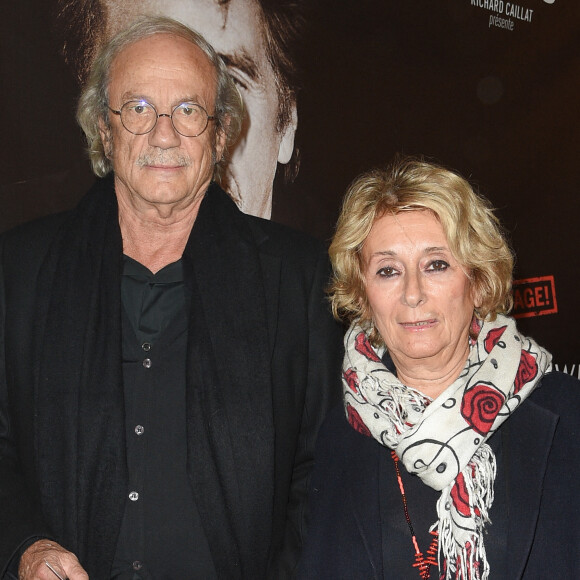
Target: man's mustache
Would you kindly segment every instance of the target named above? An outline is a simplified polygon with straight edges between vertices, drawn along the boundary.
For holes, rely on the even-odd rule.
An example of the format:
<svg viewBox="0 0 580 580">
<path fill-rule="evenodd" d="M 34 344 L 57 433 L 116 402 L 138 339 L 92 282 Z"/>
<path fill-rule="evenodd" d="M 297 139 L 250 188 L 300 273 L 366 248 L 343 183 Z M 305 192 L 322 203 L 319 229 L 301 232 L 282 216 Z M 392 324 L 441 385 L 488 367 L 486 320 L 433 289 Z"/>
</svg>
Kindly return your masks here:
<svg viewBox="0 0 580 580">
<path fill-rule="evenodd" d="M 189 157 L 180 153 L 158 152 L 152 152 L 150 153 L 145 153 L 139 156 L 136 162 L 137 167 L 156 166 L 166 166 L 170 167 L 181 166 L 186 167 L 191 166 L 191 161 Z"/>
</svg>

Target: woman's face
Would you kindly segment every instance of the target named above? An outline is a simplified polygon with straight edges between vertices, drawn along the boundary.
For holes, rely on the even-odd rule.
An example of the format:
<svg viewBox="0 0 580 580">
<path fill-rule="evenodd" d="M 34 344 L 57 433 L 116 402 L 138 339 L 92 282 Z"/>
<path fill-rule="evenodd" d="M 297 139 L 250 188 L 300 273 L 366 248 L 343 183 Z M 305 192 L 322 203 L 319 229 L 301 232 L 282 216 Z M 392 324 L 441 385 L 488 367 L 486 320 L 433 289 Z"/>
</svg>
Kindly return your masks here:
<svg viewBox="0 0 580 580">
<path fill-rule="evenodd" d="M 403 211 L 396 215 L 386 215 L 376 221 L 362 249 L 363 269 L 367 296 L 374 324 L 380 333 L 397 368 L 424 370 L 433 377 L 463 366 L 469 352 L 468 337 L 475 304 L 471 283 L 466 272 L 451 253 L 442 227 L 436 216 L 428 211 Z"/>
</svg>

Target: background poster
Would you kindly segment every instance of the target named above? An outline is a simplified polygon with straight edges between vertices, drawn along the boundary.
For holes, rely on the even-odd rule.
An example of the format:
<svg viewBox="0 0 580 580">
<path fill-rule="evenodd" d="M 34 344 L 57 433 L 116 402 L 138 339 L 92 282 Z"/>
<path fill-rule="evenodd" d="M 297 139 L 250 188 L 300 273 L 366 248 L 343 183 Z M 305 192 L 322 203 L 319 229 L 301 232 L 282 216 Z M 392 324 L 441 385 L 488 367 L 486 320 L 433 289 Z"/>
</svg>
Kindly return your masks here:
<svg viewBox="0 0 580 580">
<path fill-rule="evenodd" d="M 579 215 L 580 151 L 580 3 L 557 0 L 437 0 L 318 0 L 304 3 L 306 25 L 297 48 L 297 60 L 301 70 L 296 140 L 301 159 L 299 175 L 291 185 L 276 177 L 272 218 L 326 239 L 330 237 L 344 190 L 358 173 L 386 163 L 396 152 L 425 155 L 459 171 L 491 199 L 511 237 L 517 256 L 515 296 L 519 327 L 553 352 L 558 368 L 580 377 L 580 338 L 574 334 L 578 321 L 577 288 L 580 241 Z M 93 181 L 74 120 L 74 105 L 78 88 L 59 52 L 59 41 L 53 30 L 54 5 L 43 0 L 10 0 L 4 3 L 0 29 L 0 97 L 5 127 L 0 166 L 0 231 L 42 214 L 72 206 Z"/>
</svg>

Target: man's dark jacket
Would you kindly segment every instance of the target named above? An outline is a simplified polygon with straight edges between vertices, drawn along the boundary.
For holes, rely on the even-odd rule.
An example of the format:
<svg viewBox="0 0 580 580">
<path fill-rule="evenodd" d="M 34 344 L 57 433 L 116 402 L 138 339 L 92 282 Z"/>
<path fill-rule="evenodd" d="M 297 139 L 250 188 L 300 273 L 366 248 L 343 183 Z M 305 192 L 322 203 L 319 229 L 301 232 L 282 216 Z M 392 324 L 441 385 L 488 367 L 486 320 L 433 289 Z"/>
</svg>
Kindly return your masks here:
<svg viewBox="0 0 580 580">
<path fill-rule="evenodd" d="M 342 333 L 329 314 L 323 292 L 329 273 L 326 251 L 314 240 L 271 222 L 243 214 L 217 185 L 212 184 L 205 196 L 184 253 L 187 274 L 196 286 L 199 299 L 191 313 L 187 367 L 188 473 L 218 574 L 222 578 L 290 578 L 299 552 L 305 525 L 305 498 L 316 434 L 329 406 L 338 399 Z M 128 490 L 121 360 L 121 308 L 120 291 L 122 248 L 112 178 L 99 180 L 76 210 L 20 227 L 0 238 L 0 579 L 18 547 L 35 537 L 50 537 L 77 555 L 93 580 L 108 579 Z"/>
</svg>

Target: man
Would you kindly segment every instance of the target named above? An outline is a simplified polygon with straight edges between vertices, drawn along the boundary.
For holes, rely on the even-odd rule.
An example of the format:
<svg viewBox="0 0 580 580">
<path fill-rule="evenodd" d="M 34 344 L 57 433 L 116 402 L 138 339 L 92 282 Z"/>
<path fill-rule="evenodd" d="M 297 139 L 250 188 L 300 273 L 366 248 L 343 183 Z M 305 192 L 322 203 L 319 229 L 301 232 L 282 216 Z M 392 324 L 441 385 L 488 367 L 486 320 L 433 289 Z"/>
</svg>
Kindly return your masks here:
<svg viewBox="0 0 580 580">
<path fill-rule="evenodd" d="M 29 579 L 84 579 L 217 578 L 288 578 L 293 574 L 305 528 L 305 497 L 316 433 L 329 405 L 334 401 L 340 362 L 340 331 L 332 321 L 321 292 L 328 276 L 325 252 L 313 241 L 266 220 L 244 215 L 212 179 L 229 142 L 235 140 L 241 124 L 241 100 L 223 62 L 200 36 L 173 20 L 147 17 L 112 39 L 96 58 L 76 115 L 87 137 L 94 172 L 102 176 L 75 210 L 7 233 L 0 244 L 0 577 Z"/>
<path fill-rule="evenodd" d="M 118 0 L 101 0 L 90 2 L 79 0 L 60 0 L 59 22 L 64 38 L 63 42 L 65 57 L 76 69 L 79 80 L 83 82 L 97 46 L 143 14 L 162 15 L 174 18 L 200 32 L 214 47 L 226 63 L 243 97 L 247 113 L 246 119 L 240 138 L 231 151 L 231 157 L 220 183 L 230 194 L 244 212 L 269 219 L 272 212 L 272 189 L 278 163 L 285 166 L 287 179 L 293 180 L 298 168 L 297 154 L 294 150 L 294 141 L 297 124 L 296 100 L 297 80 L 293 51 L 300 34 L 302 19 L 298 3 L 285 0 L 147 0 L 141 2 L 125 2 Z"/>
</svg>

